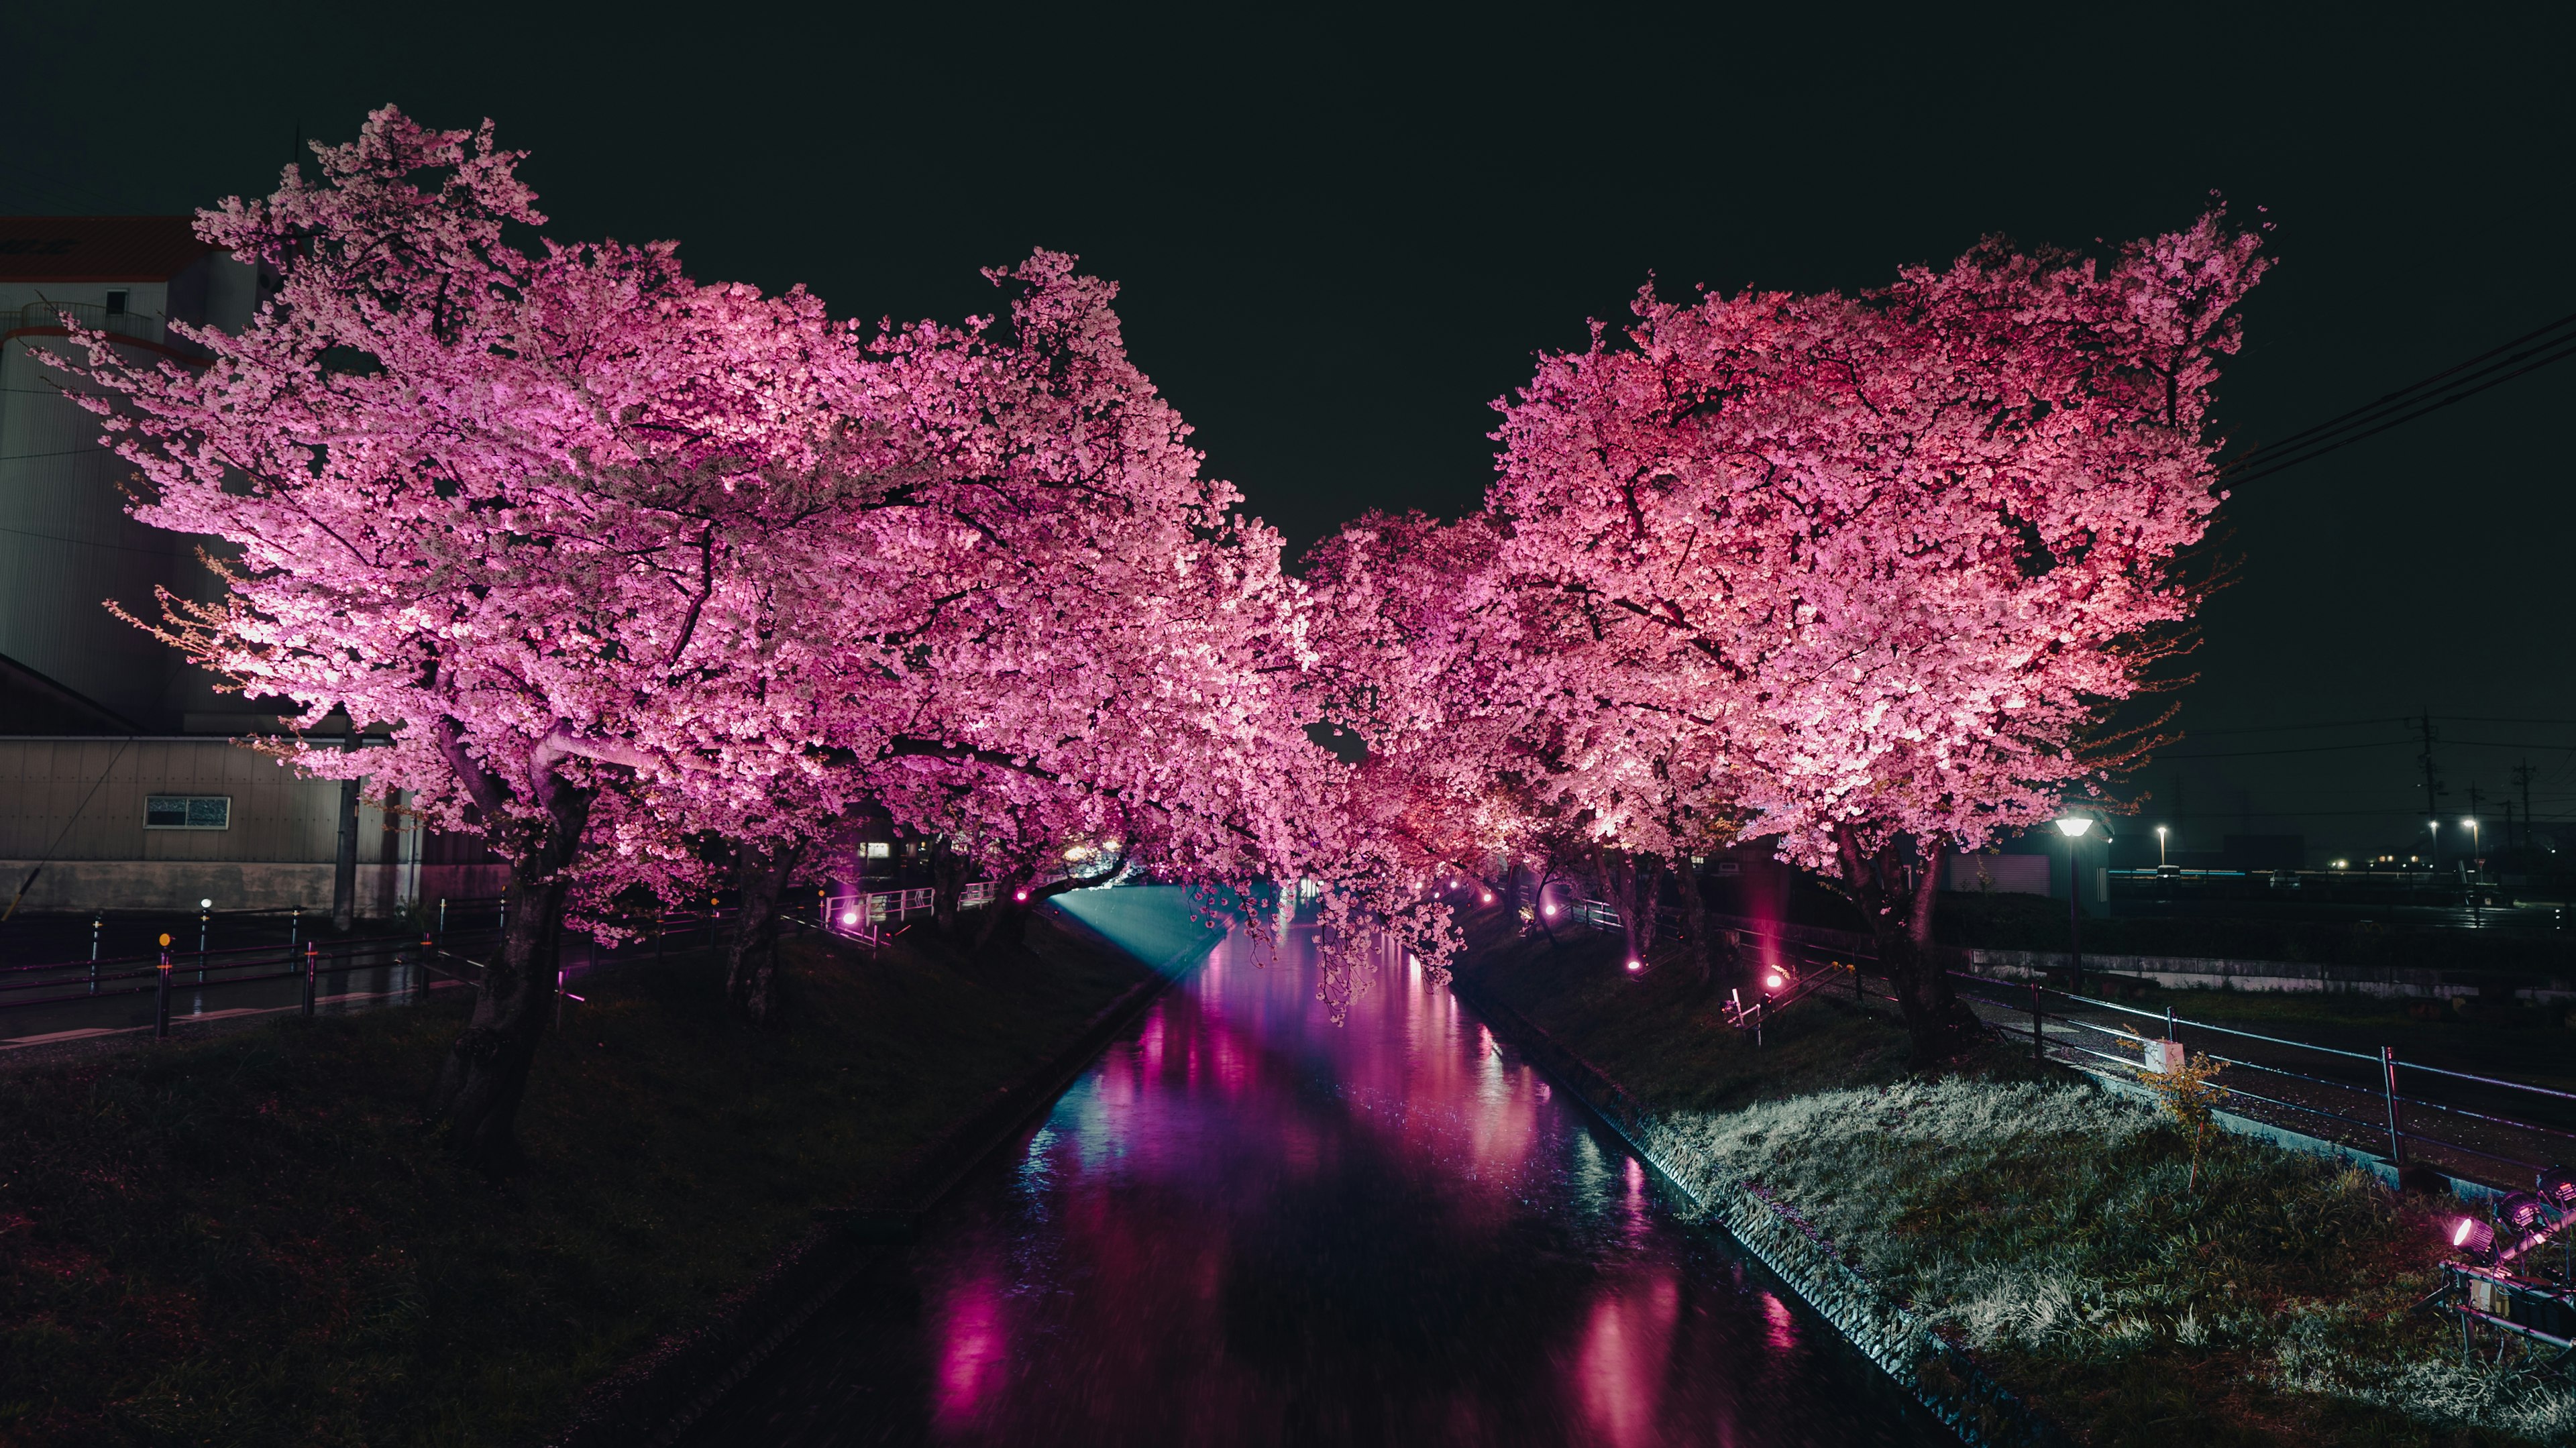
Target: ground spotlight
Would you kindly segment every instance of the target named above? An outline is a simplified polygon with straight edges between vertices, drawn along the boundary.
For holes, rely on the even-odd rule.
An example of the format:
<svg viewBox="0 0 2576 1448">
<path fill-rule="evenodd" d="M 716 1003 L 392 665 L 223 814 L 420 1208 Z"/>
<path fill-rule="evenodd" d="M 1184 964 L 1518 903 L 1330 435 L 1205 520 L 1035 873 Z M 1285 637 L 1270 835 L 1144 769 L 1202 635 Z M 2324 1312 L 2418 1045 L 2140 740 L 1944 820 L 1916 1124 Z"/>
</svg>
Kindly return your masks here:
<svg viewBox="0 0 2576 1448">
<path fill-rule="evenodd" d="M 1489 891 L 1482 894 L 1482 903 L 1489 904 L 1493 903 L 1495 896 Z"/>
<path fill-rule="evenodd" d="M 1643 968 L 1642 960 L 1632 958 L 1626 962 L 1626 969 L 1631 972 L 1640 972 Z"/>
<path fill-rule="evenodd" d="M 839 922 L 846 926 L 855 925 L 858 921 L 858 915 L 855 910 L 843 911 Z"/>
<path fill-rule="evenodd" d="M 2538 1177 L 2537 1193 L 2562 1212 L 2576 1211 L 2576 1175 L 2563 1166 L 2553 1166 Z"/>
<path fill-rule="evenodd" d="M 2488 1223 L 2473 1217 L 2461 1217 L 2456 1222 L 2450 1234 L 2450 1245 L 2470 1261 L 2482 1263 L 2491 1259 L 2494 1252 L 2494 1228 Z"/>
<path fill-rule="evenodd" d="M 2504 1197 L 2497 1209 L 2497 1215 L 2502 1222 L 2517 1233 L 2527 1232 L 2542 1224 L 2548 1215 L 2543 1197 L 2531 1192 L 2517 1192 Z"/>
<path fill-rule="evenodd" d="M 1557 908 L 1552 902 L 1543 907 L 1545 914 L 1552 916 L 1557 912 Z"/>
<path fill-rule="evenodd" d="M 1024 902 L 1029 898 L 1028 891 L 1024 889 L 1015 891 L 1015 901 L 1020 902 Z"/>
<path fill-rule="evenodd" d="M 1776 970 L 1766 975 L 1765 984 L 1767 989 L 1777 990 L 1785 984 L 1785 978 Z"/>
</svg>

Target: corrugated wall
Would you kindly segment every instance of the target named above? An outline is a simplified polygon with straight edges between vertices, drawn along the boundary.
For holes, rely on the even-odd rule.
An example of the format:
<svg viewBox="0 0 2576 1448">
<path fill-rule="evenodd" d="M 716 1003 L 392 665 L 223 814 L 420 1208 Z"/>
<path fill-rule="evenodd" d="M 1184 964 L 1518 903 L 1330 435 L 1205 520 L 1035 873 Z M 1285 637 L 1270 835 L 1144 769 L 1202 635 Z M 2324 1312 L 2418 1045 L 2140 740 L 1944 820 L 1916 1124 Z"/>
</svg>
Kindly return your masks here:
<svg viewBox="0 0 2576 1448">
<path fill-rule="evenodd" d="M 151 861 L 330 862 L 336 855 L 339 782 L 309 779 L 267 757 L 221 739 L 0 739 L 0 858 Z M 232 800 L 230 828 L 196 831 L 145 828 L 145 799 L 150 794 L 228 795 Z M 385 831 L 378 810 L 362 806 L 360 859 L 379 860 Z"/>
<path fill-rule="evenodd" d="M 29 911 L 182 908 L 212 897 L 221 909 L 327 908 L 332 896 L 340 783 L 306 778 L 268 757 L 222 739 L 0 738 L 0 900 L 29 885 L 19 907 Z M 486 894 L 494 866 L 449 867 L 434 881 L 423 880 L 422 833 L 402 816 L 362 803 L 358 825 L 358 909 L 374 916 L 398 911 L 432 885 L 434 894 Z M 145 800 L 152 794 L 228 796 L 230 827 L 220 830 L 151 829 L 145 826 Z"/>
</svg>

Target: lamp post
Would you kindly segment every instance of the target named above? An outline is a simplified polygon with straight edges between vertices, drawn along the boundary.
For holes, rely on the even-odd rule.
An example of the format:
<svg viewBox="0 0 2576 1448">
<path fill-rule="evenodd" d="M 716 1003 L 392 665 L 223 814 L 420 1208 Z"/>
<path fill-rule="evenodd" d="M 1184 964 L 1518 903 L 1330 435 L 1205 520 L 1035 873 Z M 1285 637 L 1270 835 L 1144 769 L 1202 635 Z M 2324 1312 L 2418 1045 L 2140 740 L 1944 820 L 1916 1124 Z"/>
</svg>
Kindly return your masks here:
<svg viewBox="0 0 2576 1448">
<path fill-rule="evenodd" d="M 2080 869 L 2078 840 L 2090 830 L 2093 821 L 2087 817 L 2067 816 L 2053 821 L 2067 841 L 2069 865 L 2070 960 L 2073 991 L 2079 994 L 2083 988 L 2080 949 Z"/>
<path fill-rule="evenodd" d="M 2472 834 L 2472 851 L 2465 868 L 2469 899 L 2472 909 L 2473 928 L 2482 927 L 2481 893 L 2479 877 L 2483 867 L 2481 834 L 2478 820 L 2473 816 L 2464 819 L 2463 824 Z"/>
<path fill-rule="evenodd" d="M 2159 868 L 2164 868 L 2168 863 L 2167 849 L 2168 837 L 2168 826 L 2157 826 L 2155 831 L 2159 842 Z"/>
</svg>

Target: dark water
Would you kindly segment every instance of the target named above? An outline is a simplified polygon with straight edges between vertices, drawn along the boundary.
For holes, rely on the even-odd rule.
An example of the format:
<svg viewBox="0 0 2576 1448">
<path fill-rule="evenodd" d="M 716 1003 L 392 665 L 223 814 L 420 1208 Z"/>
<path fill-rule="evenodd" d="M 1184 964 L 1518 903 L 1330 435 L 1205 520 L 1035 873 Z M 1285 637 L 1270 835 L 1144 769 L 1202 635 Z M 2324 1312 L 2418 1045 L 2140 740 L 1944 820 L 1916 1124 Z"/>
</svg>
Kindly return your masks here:
<svg viewBox="0 0 2576 1448">
<path fill-rule="evenodd" d="M 1259 967 L 1240 937 L 1223 943 L 1067 1092 L 1041 1127 L 953 1197 L 920 1242 L 876 1267 L 699 1427 L 693 1443 L 717 1444 L 1441 1444 L 1758 1445 L 1954 1443 L 1721 1235 L 1677 1222 L 1678 1195 L 1494 1039 L 1449 993 L 1396 962 L 1337 1028 L 1312 996 L 1311 929 L 1291 934 L 1288 959 Z"/>
</svg>

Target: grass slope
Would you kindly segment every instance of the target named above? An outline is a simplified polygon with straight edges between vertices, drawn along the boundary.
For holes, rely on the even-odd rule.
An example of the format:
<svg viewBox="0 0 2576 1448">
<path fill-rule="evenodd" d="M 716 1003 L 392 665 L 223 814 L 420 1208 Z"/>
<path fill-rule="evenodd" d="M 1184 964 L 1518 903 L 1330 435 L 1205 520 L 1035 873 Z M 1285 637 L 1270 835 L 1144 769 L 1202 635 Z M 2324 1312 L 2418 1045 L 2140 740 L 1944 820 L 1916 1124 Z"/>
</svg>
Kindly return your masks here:
<svg viewBox="0 0 2576 1448">
<path fill-rule="evenodd" d="M 581 1388 L 758 1273 L 809 1227 L 812 1209 L 844 1203 L 996 1088 L 1056 1050 L 1144 969 L 1040 919 L 1020 959 L 980 969 L 901 947 L 872 958 L 808 940 L 787 945 L 788 1028 L 758 1033 L 732 1024 L 719 1004 L 716 961 L 684 957 L 595 979 L 563 1032 L 542 1048 L 521 1122 L 530 1169 L 499 1185 L 453 1167 L 418 1130 L 417 1105 L 459 1023 L 459 1003 L 278 1024 L 200 1042 L 127 1051 L 0 1076 L 0 1444 L 507 1444 L 534 1441 L 559 1424 Z"/>
<path fill-rule="evenodd" d="M 1561 946 L 1521 938 L 1510 915 L 1494 910 L 1472 921 L 1468 966 L 1479 982 L 1650 1105 L 1686 1176 L 1692 1159 L 1727 1163 L 1794 1206 L 1864 1271 L 2083 1442 L 2106 1445 L 2321 1443 L 2419 1445 L 2576 1441 L 2576 1395 L 2459 1364 L 2456 1331 L 2408 1307 L 2431 1289 L 2440 1242 L 2432 1203 L 2392 1197 L 2363 1174 L 2238 1138 L 2213 1135 L 2202 1151 L 2197 1184 L 2186 1191 L 2192 1143 L 2167 1117 L 2004 1049 L 1940 1080 L 1909 1075 L 1903 1034 L 1891 1018 L 1826 995 L 1783 1014 L 1760 1049 L 1717 1019 L 1716 1000 L 1670 970 L 1628 979 L 1612 940 L 1569 933 Z"/>
</svg>

